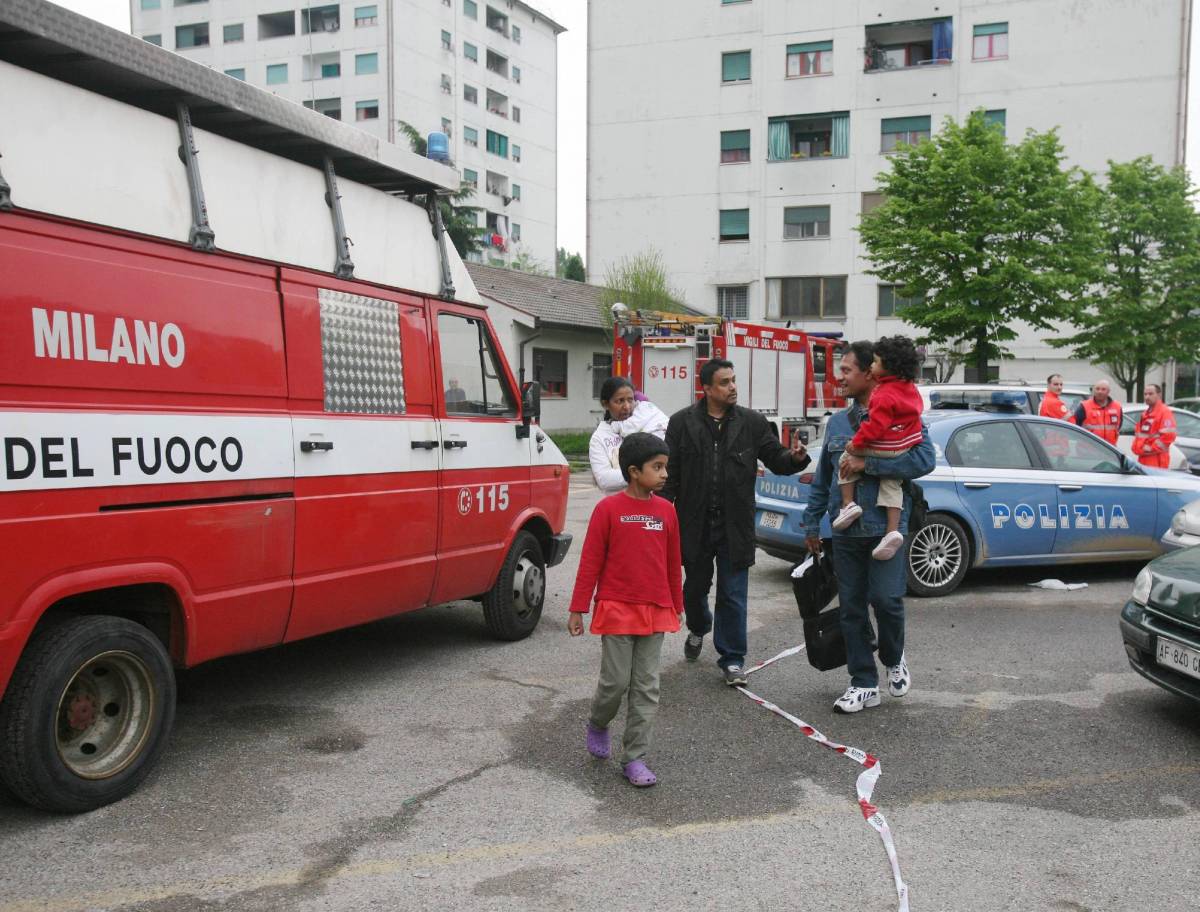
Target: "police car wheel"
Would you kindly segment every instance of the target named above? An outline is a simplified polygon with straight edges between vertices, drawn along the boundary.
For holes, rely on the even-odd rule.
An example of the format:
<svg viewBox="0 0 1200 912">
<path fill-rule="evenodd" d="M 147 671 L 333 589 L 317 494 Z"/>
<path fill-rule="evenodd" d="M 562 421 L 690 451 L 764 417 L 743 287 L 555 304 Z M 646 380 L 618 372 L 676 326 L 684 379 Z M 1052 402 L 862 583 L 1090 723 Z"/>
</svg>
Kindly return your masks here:
<svg viewBox="0 0 1200 912">
<path fill-rule="evenodd" d="M 545 561 L 541 546 L 530 532 L 522 531 L 517 534 L 502 566 L 496 584 L 482 599 L 485 622 L 493 636 L 499 639 L 513 641 L 525 638 L 535 629 L 540 619 L 545 597 Z"/>
<path fill-rule="evenodd" d="M 175 681 L 171 662 L 160 640 L 145 627 L 121 618 L 88 615 L 53 624 L 35 634 L 17 666 L 0 710 L 0 779 L 19 799 L 45 810 L 75 813 L 95 809 L 132 793 L 153 768 L 165 745 L 175 714 Z"/>
<path fill-rule="evenodd" d="M 919 597 L 934 597 L 948 595 L 959 586 L 966 574 L 969 562 L 970 546 L 966 531 L 958 520 L 946 514 L 931 513 L 924 524 L 909 537 L 907 583 L 909 592 Z"/>
</svg>

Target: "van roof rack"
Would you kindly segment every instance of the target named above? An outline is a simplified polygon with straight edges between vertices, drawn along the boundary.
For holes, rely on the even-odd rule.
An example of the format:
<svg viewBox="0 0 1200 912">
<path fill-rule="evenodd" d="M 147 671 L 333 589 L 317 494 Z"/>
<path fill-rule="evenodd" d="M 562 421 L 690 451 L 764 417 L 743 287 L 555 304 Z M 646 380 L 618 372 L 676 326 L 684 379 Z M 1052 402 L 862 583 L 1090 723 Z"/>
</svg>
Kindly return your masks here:
<svg viewBox="0 0 1200 912">
<path fill-rule="evenodd" d="M 460 185 L 456 170 L 433 161 L 142 40 L 44 0 L 4 0 L 0 5 L 0 59 L 174 120 L 179 103 L 187 106 L 193 126 L 322 170 L 327 157 L 333 161 L 337 176 L 387 192 L 406 195 L 456 192 Z"/>
</svg>

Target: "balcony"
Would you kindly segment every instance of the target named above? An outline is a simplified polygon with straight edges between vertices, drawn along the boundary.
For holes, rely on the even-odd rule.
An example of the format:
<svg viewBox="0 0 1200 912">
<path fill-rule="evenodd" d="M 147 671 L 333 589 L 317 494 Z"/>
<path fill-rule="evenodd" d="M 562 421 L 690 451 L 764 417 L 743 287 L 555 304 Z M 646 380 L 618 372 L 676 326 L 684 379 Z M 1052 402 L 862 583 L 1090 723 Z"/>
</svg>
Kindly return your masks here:
<svg viewBox="0 0 1200 912">
<path fill-rule="evenodd" d="M 486 107 L 489 112 L 505 119 L 509 118 L 509 101 L 507 96 L 489 89 L 486 94 Z"/>
<path fill-rule="evenodd" d="M 501 76 L 507 79 L 509 76 L 509 62 L 507 58 L 489 49 L 486 54 L 486 66 L 488 70 Z"/>
<path fill-rule="evenodd" d="M 488 28 L 507 37 L 509 36 L 509 20 L 507 16 L 489 6 L 486 9 L 486 24 Z"/>
<path fill-rule="evenodd" d="M 305 34 L 327 32 L 337 32 L 340 28 L 340 19 L 339 6 L 335 4 L 319 7 L 310 7 L 300 11 L 301 23 L 301 32 Z"/>
<path fill-rule="evenodd" d="M 307 100 L 303 101 L 303 106 L 336 120 L 341 120 L 341 98 L 324 98 L 326 99 Z"/>
<path fill-rule="evenodd" d="M 867 26 L 866 33 L 864 72 L 872 73 L 950 64 L 953 58 L 953 30 L 951 17 Z"/>
<path fill-rule="evenodd" d="M 770 118 L 768 124 L 768 161 L 786 161 L 837 158 L 844 158 L 849 156 L 849 112 L 835 112 L 822 114 L 812 114 Z"/>
<path fill-rule="evenodd" d="M 293 36 L 296 34 L 295 15 L 294 11 L 290 10 L 276 13 L 258 15 L 258 40 L 263 40 L 281 37 Z"/>
<path fill-rule="evenodd" d="M 341 76 L 339 52 L 330 52 L 321 54 L 305 55 L 302 59 L 302 80 L 307 81 L 335 78 Z"/>
<path fill-rule="evenodd" d="M 505 176 L 491 171 L 487 171 L 485 177 L 486 181 L 485 185 L 487 193 L 504 198 L 506 206 L 511 199 L 509 188 L 509 179 Z"/>
</svg>

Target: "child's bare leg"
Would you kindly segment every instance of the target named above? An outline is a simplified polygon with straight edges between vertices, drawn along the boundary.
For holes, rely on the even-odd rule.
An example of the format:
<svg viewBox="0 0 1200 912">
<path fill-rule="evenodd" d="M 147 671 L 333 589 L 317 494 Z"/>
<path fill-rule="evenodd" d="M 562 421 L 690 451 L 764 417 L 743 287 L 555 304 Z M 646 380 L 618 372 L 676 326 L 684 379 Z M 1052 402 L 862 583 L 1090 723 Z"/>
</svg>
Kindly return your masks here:
<svg viewBox="0 0 1200 912">
<path fill-rule="evenodd" d="M 887 533 L 898 532 L 898 530 L 902 508 L 898 507 L 889 507 L 886 509 L 887 517 Z"/>
<path fill-rule="evenodd" d="M 841 499 L 843 505 L 855 502 L 856 490 L 856 482 L 844 482 L 839 485 L 841 492 Z"/>
</svg>

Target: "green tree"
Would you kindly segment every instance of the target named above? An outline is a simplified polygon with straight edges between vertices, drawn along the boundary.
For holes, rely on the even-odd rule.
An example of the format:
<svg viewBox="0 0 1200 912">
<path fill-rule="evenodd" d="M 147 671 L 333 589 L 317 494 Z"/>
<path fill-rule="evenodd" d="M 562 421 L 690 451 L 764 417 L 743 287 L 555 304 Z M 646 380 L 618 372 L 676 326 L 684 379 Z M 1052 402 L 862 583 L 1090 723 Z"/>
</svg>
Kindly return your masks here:
<svg viewBox="0 0 1200 912">
<path fill-rule="evenodd" d="M 540 276 L 550 277 L 549 271 L 540 261 L 535 258 L 527 251 L 523 250 L 510 261 L 507 268 Z"/>
<path fill-rule="evenodd" d="M 1020 321 L 1045 330 L 1071 313 L 1097 271 L 1096 189 L 1090 177 L 1076 169 L 1063 167 L 1063 151 L 1056 133 L 1028 133 L 1020 143 L 1007 144 L 1000 127 L 988 123 L 982 111 L 975 111 L 962 125 L 948 119 L 936 138 L 900 150 L 891 158 L 891 168 L 876 178 L 886 202 L 862 218 L 859 230 L 873 265 L 870 273 L 902 286 L 902 294 L 920 299 L 904 309 L 903 320 L 924 331 L 919 341 L 949 348 L 964 346 L 984 379 L 989 359 L 1012 357 L 1004 344 L 1016 338 Z"/>
<path fill-rule="evenodd" d="M 484 231 L 478 224 L 478 215 L 482 211 L 480 207 L 465 205 L 474 195 L 474 188 L 462 181 L 459 191 L 448 196 L 439 196 L 438 202 L 446 232 L 460 257 L 464 259 L 470 254 L 479 252 L 484 248 L 481 239 Z M 417 129 L 405 121 L 398 121 L 398 127 L 416 154 L 425 157 L 427 150 L 427 141 Z M 424 206 L 424 198 L 419 196 L 416 200 Z"/>
<path fill-rule="evenodd" d="M 559 247 L 557 251 L 556 262 L 556 276 L 560 278 L 582 282 L 586 281 L 586 274 L 582 256 L 578 253 L 568 253 L 565 248 Z"/>
<path fill-rule="evenodd" d="M 1194 189 L 1184 168 L 1166 169 L 1147 156 L 1125 163 L 1110 162 L 1100 204 L 1104 269 L 1085 308 L 1071 319 L 1080 330 L 1072 336 L 1049 341 L 1052 345 L 1070 348 L 1075 356 L 1105 364 L 1123 387 L 1129 400 L 1143 396 L 1147 369 L 1171 359 L 1194 361 L 1200 348 L 1200 319 L 1190 315 L 1200 304 L 1200 217 L 1193 206 Z"/>
<path fill-rule="evenodd" d="M 612 322 L 611 307 L 618 302 L 623 303 L 631 310 L 648 310 L 672 313 L 680 313 L 686 310 L 681 294 L 670 285 L 660 253 L 653 248 L 644 252 L 623 258 L 607 267 L 600 297 L 600 305 L 606 326 L 611 330 Z"/>
</svg>

